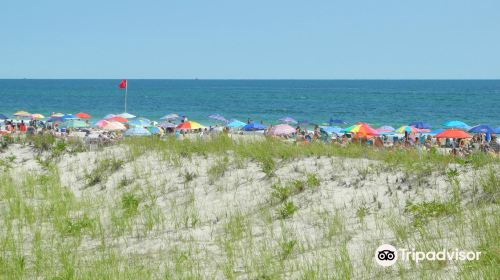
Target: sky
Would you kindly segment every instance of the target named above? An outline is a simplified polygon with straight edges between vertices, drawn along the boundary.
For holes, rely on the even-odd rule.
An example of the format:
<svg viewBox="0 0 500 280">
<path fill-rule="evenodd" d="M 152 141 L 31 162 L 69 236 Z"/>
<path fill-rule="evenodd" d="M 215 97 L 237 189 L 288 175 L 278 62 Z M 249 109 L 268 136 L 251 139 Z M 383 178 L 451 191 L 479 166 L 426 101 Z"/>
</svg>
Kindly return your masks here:
<svg viewBox="0 0 500 280">
<path fill-rule="evenodd" d="M 13 0 L 0 2 L 0 78 L 83 78 L 242 79 L 500 79 L 500 0 L 419 0 L 409 1 L 393 0 L 311 1 L 279 0 L 185 0 L 171 1 L 57 0 Z"/>
</svg>

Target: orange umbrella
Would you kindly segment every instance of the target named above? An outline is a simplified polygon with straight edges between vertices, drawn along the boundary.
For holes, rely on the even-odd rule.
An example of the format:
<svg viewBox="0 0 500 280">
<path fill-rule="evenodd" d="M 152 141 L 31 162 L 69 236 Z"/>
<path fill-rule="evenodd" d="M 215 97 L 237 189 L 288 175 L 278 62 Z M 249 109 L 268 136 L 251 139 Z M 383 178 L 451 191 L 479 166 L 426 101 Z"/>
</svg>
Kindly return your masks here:
<svg viewBox="0 0 500 280">
<path fill-rule="evenodd" d="M 77 116 L 79 118 L 84 119 L 88 119 L 92 117 L 88 114 L 83 112 L 80 112 L 74 115 Z"/>
<path fill-rule="evenodd" d="M 445 130 L 439 133 L 434 137 L 438 138 L 472 138 L 472 136 L 466 132 L 462 130 L 452 129 L 447 129 L 449 130 Z"/>
<path fill-rule="evenodd" d="M 113 121 L 123 123 L 125 123 L 129 121 L 125 118 L 117 116 L 107 119 L 109 121 Z"/>
<path fill-rule="evenodd" d="M 366 123 L 364 123 L 360 122 L 355 125 L 352 126 L 344 129 L 343 132 L 349 133 L 353 133 L 357 136 L 359 137 L 362 136 L 378 136 L 379 134 L 376 130 L 371 127 Z"/>
</svg>

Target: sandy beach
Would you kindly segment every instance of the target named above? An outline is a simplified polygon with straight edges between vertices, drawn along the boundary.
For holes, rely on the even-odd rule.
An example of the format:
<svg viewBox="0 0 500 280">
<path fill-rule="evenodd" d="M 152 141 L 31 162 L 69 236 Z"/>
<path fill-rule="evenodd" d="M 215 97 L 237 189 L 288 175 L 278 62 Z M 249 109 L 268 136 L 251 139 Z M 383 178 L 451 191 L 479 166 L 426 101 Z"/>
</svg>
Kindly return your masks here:
<svg viewBox="0 0 500 280">
<path fill-rule="evenodd" d="M 2 250 L 2 272 L 21 277 L 49 277 L 106 275 L 114 279 L 135 278 L 200 279 L 317 279 L 335 278 L 376 279 L 405 276 L 410 279 L 433 278 L 488 278 L 495 273 L 494 263 L 482 262 L 478 265 L 457 261 L 423 262 L 416 266 L 409 261 L 389 268 L 380 267 L 374 260 L 375 248 L 385 243 L 404 248 L 430 249 L 455 248 L 466 250 L 481 250 L 486 257 L 496 259 L 499 221 L 498 193 L 500 178 L 498 161 L 485 161 L 475 166 L 469 164 L 420 162 L 408 169 L 402 164 L 373 159 L 369 156 L 338 156 L 315 154 L 273 158 L 271 166 L 258 157 L 246 156 L 239 146 L 268 140 L 246 139 L 226 150 L 197 151 L 196 140 L 169 142 L 170 148 L 149 137 L 144 140 L 132 140 L 91 151 L 75 149 L 68 145 L 58 152 L 53 148 L 41 150 L 29 144 L 7 144 L 0 153 L 1 183 L 2 242 L 9 245 Z M 214 146 L 214 140 L 205 139 L 201 145 Z M 23 268 L 19 270 L 15 261 L 23 259 Z M 254 144 L 266 150 L 266 144 Z"/>
</svg>

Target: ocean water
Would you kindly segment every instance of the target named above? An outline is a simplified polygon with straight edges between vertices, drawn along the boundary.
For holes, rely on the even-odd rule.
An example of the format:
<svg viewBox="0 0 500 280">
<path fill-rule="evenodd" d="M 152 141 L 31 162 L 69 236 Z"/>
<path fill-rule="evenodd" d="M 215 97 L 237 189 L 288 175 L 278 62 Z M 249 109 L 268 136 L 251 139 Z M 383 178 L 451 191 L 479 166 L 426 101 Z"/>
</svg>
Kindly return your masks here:
<svg viewBox="0 0 500 280">
<path fill-rule="evenodd" d="M 233 118 L 245 121 L 249 118 L 267 123 L 277 123 L 279 118 L 286 116 L 317 123 L 327 122 L 329 118 L 342 119 L 349 123 L 361 121 L 368 122 L 374 126 L 387 125 L 400 126 L 416 120 L 422 120 L 436 126 L 447 120 L 458 119 L 471 125 L 480 124 L 488 124 L 495 127 L 500 127 L 500 80 L 128 80 L 128 112 L 136 115 L 153 119 L 158 119 L 167 113 L 177 113 L 205 124 L 215 123 L 206 116 L 213 113 L 219 113 L 228 119 Z M 0 113 L 9 115 L 16 111 L 21 110 L 48 115 L 52 112 L 73 113 L 81 111 L 91 114 L 96 121 L 109 113 L 122 113 L 124 109 L 124 90 L 118 90 L 119 80 L 41 80 L 21 79 L 19 80 L 0 80 Z"/>
</svg>

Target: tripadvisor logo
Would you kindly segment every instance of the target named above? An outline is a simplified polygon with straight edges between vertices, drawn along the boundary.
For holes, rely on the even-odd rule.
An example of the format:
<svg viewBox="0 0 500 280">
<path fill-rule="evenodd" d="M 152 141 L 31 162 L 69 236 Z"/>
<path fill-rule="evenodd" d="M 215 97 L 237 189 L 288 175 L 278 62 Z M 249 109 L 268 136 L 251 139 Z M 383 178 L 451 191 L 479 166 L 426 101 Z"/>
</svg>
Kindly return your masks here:
<svg viewBox="0 0 500 280">
<path fill-rule="evenodd" d="M 417 264 L 420 262 L 425 260 L 430 261 L 469 261 L 479 260 L 481 252 L 468 251 L 456 249 L 454 250 L 443 249 L 438 251 L 427 251 L 427 252 L 404 249 L 397 249 L 393 246 L 389 244 L 383 244 L 376 249 L 375 254 L 375 261 L 380 265 L 386 267 L 394 265 L 398 259 L 400 259 L 405 262 L 411 261 Z"/>
</svg>

